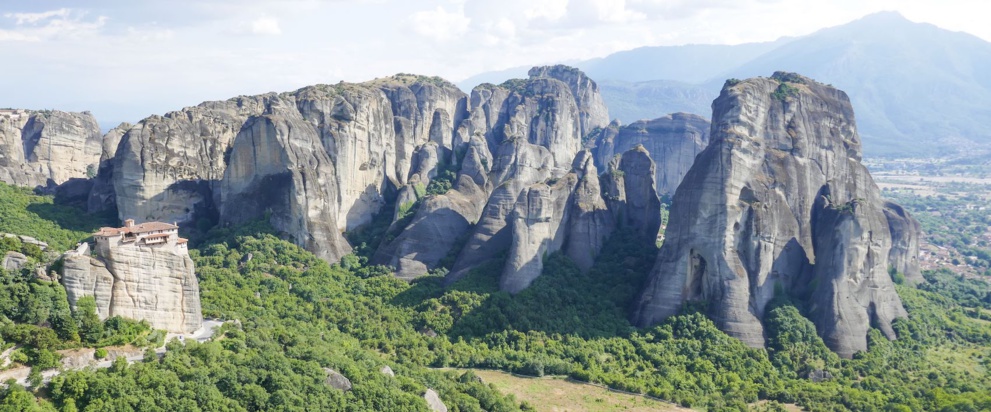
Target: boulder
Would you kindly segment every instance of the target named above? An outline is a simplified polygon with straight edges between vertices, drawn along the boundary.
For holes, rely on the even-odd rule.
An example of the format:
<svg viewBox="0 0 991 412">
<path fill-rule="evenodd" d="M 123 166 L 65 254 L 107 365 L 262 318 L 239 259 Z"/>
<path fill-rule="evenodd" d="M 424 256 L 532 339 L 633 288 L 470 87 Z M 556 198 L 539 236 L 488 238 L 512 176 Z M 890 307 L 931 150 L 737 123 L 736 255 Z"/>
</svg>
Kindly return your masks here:
<svg viewBox="0 0 991 412">
<path fill-rule="evenodd" d="M 428 388 L 423 396 L 423 397 L 431 411 L 436 412 L 447 412 L 448 410 L 446 406 L 442 401 L 436 391 Z"/>
<path fill-rule="evenodd" d="M 28 258 L 23 254 L 19 252 L 13 251 L 8 251 L 4 256 L 0 265 L 4 270 L 11 271 L 19 271 L 26 266 L 28 262 Z"/>
<path fill-rule="evenodd" d="M 352 384 L 350 380 L 342 374 L 330 368 L 322 368 L 326 375 L 325 384 L 338 390 L 346 392 L 352 390 Z"/>
</svg>

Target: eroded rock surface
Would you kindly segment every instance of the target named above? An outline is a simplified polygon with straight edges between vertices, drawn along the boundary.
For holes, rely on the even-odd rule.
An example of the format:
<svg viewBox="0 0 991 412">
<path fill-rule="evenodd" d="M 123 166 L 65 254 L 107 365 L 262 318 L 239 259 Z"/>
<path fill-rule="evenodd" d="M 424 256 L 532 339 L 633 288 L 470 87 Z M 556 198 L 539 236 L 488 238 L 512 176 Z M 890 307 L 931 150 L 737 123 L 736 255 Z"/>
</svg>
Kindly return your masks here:
<svg viewBox="0 0 991 412">
<path fill-rule="evenodd" d="M 588 144 L 594 148 L 596 166 L 601 170 L 605 170 L 615 157 L 638 146 L 644 147 L 655 164 L 655 175 L 656 189 L 659 195 L 672 195 L 693 164 L 696 157 L 709 143 L 710 124 L 708 120 L 693 114 L 675 113 L 651 120 L 641 120 L 628 125 L 622 126 L 615 122 L 593 134 Z"/>
<path fill-rule="evenodd" d="M 340 194 L 334 163 L 330 159 L 314 129 L 307 127 L 304 119 L 292 107 L 286 107 L 286 101 L 273 104 L 270 114 L 251 118 L 236 137 L 221 186 L 222 222 L 226 224 L 239 224 L 266 217 L 275 229 L 288 233 L 300 244 L 325 260 L 336 261 L 352 250 L 338 229 L 337 200 Z"/>
<path fill-rule="evenodd" d="M 477 266 L 507 251 L 512 242 L 511 229 L 507 223 L 521 193 L 531 185 L 563 177 L 571 171 L 574 158 L 581 148 L 581 139 L 585 130 L 606 125 L 608 117 L 595 83 L 575 69 L 553 68 L 534 68 L 529 79 L 512 80 L 498 86 L 487 84 L 475 88 L 469 101 L 468 116 L 455 134 L 470 135 L 465 146 L 455 146 L 455 155 L 464 150 L 463 158 L 453 161 L 461 167 L 454 188 L 445 194 L 424 199 L 411 222 L 393 241 L 383 243 L 372 261 L 397 267 L 399 277 L 408 278 L 419 276 L 438 266 L 442 259 L 457 255 L 447 281 L 455 281 Z M 419 157 L 422 170 L 431 170 L 432 156 Z M 424 179 L 415 174 L 409 179 Z"/>
<path fill-rule="evenodd" d="M 803 298 L 812 296 L 811 318 L 829 347 L 844 357 L 866 348 L 866 330 L 873 322 L 892 339 L 890 321 L 905 314 L 887 271 L 891 236 L 877 187 L 861 162 L 861 149 L 849 100 L 844 92 L 794 74 L 778 73 L 772 78 L 758 78 L 727 84 L 714 104 L 712 143 L 702 152 L 675 193 L 665 240 L 632 319 L 637 325 L 648 326 L 676 313 L 686 301 L 709 301 L 708 313 L 722 330 L 752 346 L 764 345 L 762 316 L 776 289 Z"/>
<path fill-rule="evenodd" d="M 71 252 L 65 255 L 61 281 L 66 291 L 70 303 L 74 306 L 79 299 L 85 296 L 93 296 L 96 302 L 97 312 L 101 319 L 117 316 L 138 320 L 147 320 L 153 328 L 179 333 L 193 332 L 201 326 L 203 319 L 201 309 L 198 284 L 193 264 L 184 247 L 177 244 L 178 238 L 173 238 L 163 243 L 151 245 L 138 242 L 124 242 L 114 241 L 110 244 L 97 245 L 95 258 L 88 255 L 88 249 L 79 253 Z"/>
<path fill-rule="evenodd" d="M 922 231 L 919 222 L 912 217 L 910 213 L 901 206 L 892 202 L 885 202 L 884 211 L 891 234 L 892 246 L 889 255 L 889 266 L 905 276 L 905 280 L 911 284 L 917 284 L 925 281 L 922 275 L 919 264 L 919 244 Z"/>
<path fill-rule="evenodd" d="M 96 172 L 102 148 L 100 129 L 94 117 L 88 112 L 74 113 L 58 111 L 38 111 L 2 109 L 0 113 L 0 181 L 13 185 L 33 187 L 52 187 L 73 178 L 82 178 Z"/>
</svg>

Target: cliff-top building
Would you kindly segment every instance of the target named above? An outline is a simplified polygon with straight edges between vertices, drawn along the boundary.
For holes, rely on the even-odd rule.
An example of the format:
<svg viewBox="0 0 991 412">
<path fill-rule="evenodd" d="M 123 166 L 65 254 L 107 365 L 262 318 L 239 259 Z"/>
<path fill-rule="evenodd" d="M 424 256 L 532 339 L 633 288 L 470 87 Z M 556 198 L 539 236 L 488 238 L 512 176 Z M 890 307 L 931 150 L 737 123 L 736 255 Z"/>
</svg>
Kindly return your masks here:
<svg viewBox="0 0 991 412">
<path fill-rule="evenodd" d="M 178 236 L 178 225 L 161 222 L 147 222 L 136 225 L 133 219 L 127 219 L 124 226 L 119 228 L 103 227 L 93 235 L 96 245 L 97 254 L 111 248 L 128 245 L 149 246 L 170 246 L 180 253 L 188 254 L 188 240 Z"/>
<path fill-rule="evenodd" d="M 90 256 L 87 243 L 65 255 L 62 281 L 72 307 L 81 297 L 94 296 L 98 315 L 103 319 L 115 316 L 148 321 L 153 328 L 178 333 L 188 333 L 200 328 L 202 321 L 198 284 L 188 252 L 187 240 L 178 236 L 178 225 L 160 222 L 148 222 L 137 224 L 129 218 L 121 228 L 104 227 L 92 235 L 95 241 L 94 256 Z"/>
</svg>

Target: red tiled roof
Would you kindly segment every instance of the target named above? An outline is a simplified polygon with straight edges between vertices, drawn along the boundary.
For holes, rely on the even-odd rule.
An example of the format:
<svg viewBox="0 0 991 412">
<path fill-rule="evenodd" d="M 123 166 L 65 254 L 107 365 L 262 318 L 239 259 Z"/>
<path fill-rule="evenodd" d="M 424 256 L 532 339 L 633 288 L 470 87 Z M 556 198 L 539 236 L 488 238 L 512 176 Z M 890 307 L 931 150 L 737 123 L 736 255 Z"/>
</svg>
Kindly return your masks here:
<svg viewBox="0 0 991 412">
<path fill-rule="evenodd" d="M 184 238 L 178 238 L 177 243 L 178 244 L 186 244 L 188 241 L 188 239 Z"/>
<path fill-rule="evenodd" d="M 130 227 L 123 227 L 117 228 L 103 227 L 93 235 L 96 236 L 115 236 L 123 234 L 132 233 L 137 234 L 165 230 L 174 230 L 178 229 L 178 226 L 162 222 L 144 222 L 146 223 L 137 224 Z"/>
</svg>

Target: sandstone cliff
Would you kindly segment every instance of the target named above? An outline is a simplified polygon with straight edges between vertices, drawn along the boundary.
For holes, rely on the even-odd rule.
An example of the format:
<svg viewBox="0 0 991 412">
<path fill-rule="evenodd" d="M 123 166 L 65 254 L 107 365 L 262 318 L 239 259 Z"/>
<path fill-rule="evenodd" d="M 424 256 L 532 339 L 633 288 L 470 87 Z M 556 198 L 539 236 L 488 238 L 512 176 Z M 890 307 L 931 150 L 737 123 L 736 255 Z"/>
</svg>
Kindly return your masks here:
<svg viewBox="0 0 991 412">
<path fill-rule="evenodd" d="M 510 216 L 522 192 L 532 185 L 563 177 L 571 171 L 575 156 L 580 150 L 583 133 L 592 128 L 605 126 L 608 118 L 596 85 L 579 71 L 562 67 L 534 68 L 529 79 L 512 80 L 500 85 L 480 85 L 473 90 L 469 100 L 468 117 L 459 128 L 469 135 L 468 145 L 455 147 L 458 152 L 464 150 L 462 160 L 455 155 L 451 162 L 461 167 L 453 189 L 444 194 L 423 199 L 412 221 L 395 239 L 384 243 L 376 253 L 373 262 L 395 266 L 399 277 L 408 278 L 419 276 L 438 266 L 445 257 L 456 256 L 448 281 L 459 279 L 470 269 L 507 251 L 512 242 Z"/>
<path fill-rule="evenodd" d="M 71 178 L 84 178 L 89 173 L 95 173 L 101 154 L 101 140 L 100 129 L 95 119 L 89 112 L 75 113 L 56 111 L 0 110 L 0 181 L 19 186 L 48 187 L 63 183 Z"/>
<path fill-rule="evenodd" d="M 226 224 L 240 224 L 269 215 L 270 222 L 275 229 L 288 233 L 299 243 L 327 261 L 336 261 L 352 250 L 335 224 L 338 217 L 336 200 L 340 198 L 336 170 L 314 129 L 307 127 L 304 119 L 291 107 L 286 107 L 287 102 L 272 102 L 271 113 L 249 119 L 235 139 L 228 166 L 221 184 L 222 222 Z"/>
<path fill-rule="evenodd" d="M 604 191 L 606 204 L 618 225 L 638 234 L 644 241 L 651 242 L 656 241 L 661 224 L 660 203 L 655 187 L 655 164 L 643 146 L 638 145 L 610 161 L 608 174 L 604 178 Z"/>
<path fill-rule="evenodd" d="M 707 146 L 709 141 L 710 125 L 708 121 L 697 115 L 682 113 L 675 113 L 651 120 L 642 120 L 624 126 L 614 123 L 593 133 L 588 143 L 593 149 L 597 168 L 604 170 L 615 157 L 639 145 L 644 147 L 655 164 L 655 174 L 656 190 L 659 195 L 672 195 L 700 152 Z"/>
<path fill-rule="evenodd" d="M 889 266 L 896 271 L 902 273 L 909 284 L 916 284 L 924 281 L 919 264 L 919 244 L 922 231 L 919 222 L 914 219 L 909 212 L 899 205 L 892 202 L 885 202 L 884 211 L 891 233 L 892 245 L 889 255 Z"/>
<path fill-rule="evenodd" d="M 365 83 L 310 86 L 290 93 L 243 96 L 225 101 L 209 102 L 161 116 L 148 117 L 123 133 L 113 159 L 101 167 L 88 201 L 92 212 L 116 206 L 120 219 L 196 222 L 202 219 L 231 223 L 261 215 L 222 204 L 227 199 L 241 199 L 247 182 L 224 184 L 229 168 L 244 169 L 232 162 L 253 162 L 244 149 L 234 158 L 235 141 L 240 135 L 268 127 L 255 125 L 261 115 L 290 119 L 294 136 L 306 136 L 306 146 L 292 154 L 295 160 L 325 158 L 319 177 L 324 180 L 303 192 L 292 208 L 304 216 L 304 221 L 290 224 L 291 216 L 274 216 L 272 224 L 294 236 L 296 242 L 332 261 L 350 249 L 338 233 L 368 223 L 400 186 L 407 184 L 415 149 L 425 144 L 436 143 L 441 161 L 449 162 L 454 145 L 468 143 L 460 124 L 465 121 L 467 96 L 451 84 L 439 79 L 404 74 Z M 260 199 L 258 207 L 288 201 L 277 197 Z M 239 172 L 233 175 L 241 180 L 253 178 Z M 312 191 L 316 185 L 334 189 Z M 322 197 L 305 198 L 320 191 Z M 331 244 L 337 245 L 326 251 L 320 248 Z M 283 120 L 269 119 L 275 125 Z M 236 187 L 236 193 L 223 192 Z M 295 164 L 283 162 L 278 167 Z"/>
<path fill-rule="evenodd" d="M 61 282 L 65 288 L 70 303 L 74 306 L 79 299 L 85 296 L 93 296 L 96 301 L 98 315 L 103 319 L 116 316 L 139 320 L 147 320 L 153 328 L 179 333 L 188 333 L 196 330 L 202 325 L 202 318 L 198 282 L 194 272 L 193 262 L 185 251 L 175 249 L 175 244 L 167 244 L 151 246 L 132 244 L 120 247 L 96 249 L 98 257 L 92 257 L 85 253 L 70 253 L 65 256 Z"/>
<path fill-rule="evenodd" d="M 735 83 L 728 82 L 713 104 L 712 143 L 702 152 L 675 193 L 665 240 L 634 314 L 634 323 L 646 327 L 676 313 L 686 301 L 708 301 L 708 313 L 722 330 L 752 346 L 763 346 L 764 336 L 761 318 L 776 289 L 800 297 L 812 297 L 809 313 L 828 346 L 844 357 L 866 348 L 866 330 L 873 323 L 892 339 L 891 319 L 906 316 L 887 271 L 892 240 L 878 189 L 861 161 L 861 150 L 850 103 L 845 93 L 794 74 L 776 73 L 773 78 L 757 78 Z"/>
</svg>

